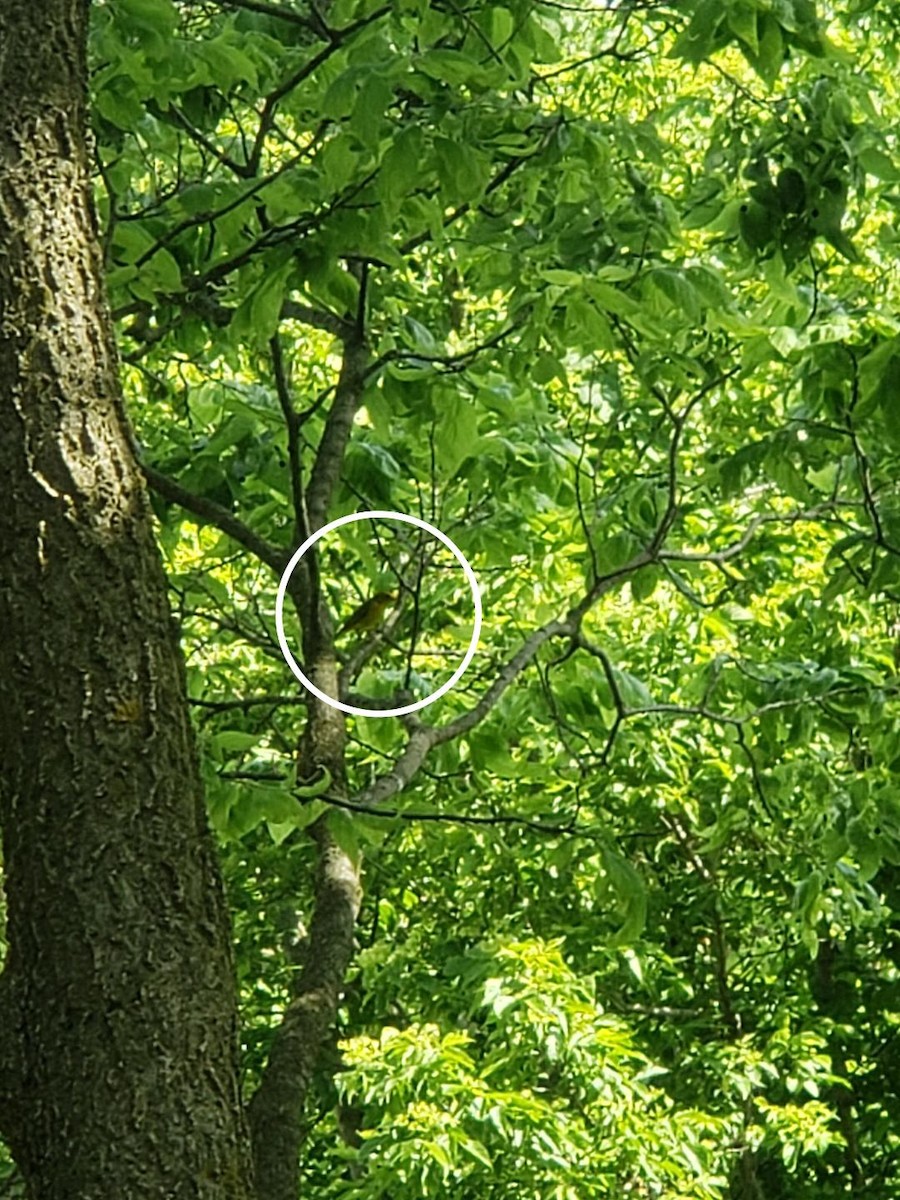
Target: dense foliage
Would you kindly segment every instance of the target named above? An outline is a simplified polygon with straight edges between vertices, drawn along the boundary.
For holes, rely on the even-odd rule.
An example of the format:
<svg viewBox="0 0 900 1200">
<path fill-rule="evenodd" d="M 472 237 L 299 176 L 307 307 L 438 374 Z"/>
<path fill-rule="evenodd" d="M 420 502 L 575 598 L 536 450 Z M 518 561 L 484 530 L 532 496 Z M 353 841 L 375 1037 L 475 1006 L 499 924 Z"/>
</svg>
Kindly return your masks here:
<svg viewBox="0 0 900 1200">
<path fill-rule="evenodd" d="M 277 647 L 273 611 L 280 570 L 304 529 L 294 484 L 310 472 L 334 397 L 353 375 L 362 393 L 333 506 L 312 525 L 365 508 L 417 513 L 456 540 L 478 574 L 486 613 L 479 654 L 461 684 L 416 719 L 455 729 L 384 805 L 377 790 L 417 728 L 391 718 L 350 718 L 349 801 L 329 818 L 342 843 L 363 857 L 366 894 L 339 1026 L 309 1102 L 303 1168 L 305 1196 L 489 1198 L 896 1196 L 898 1174 L 900 897 L 899 494 L 897 19 L 892 3 L 753 0 L 600 3 L 336 0 L 331 4 L 110 0 L 95 7 L 93 48 L 98 202 L 127 393 L 157 511 L 233 910 L 244 1008 L 247 1090 L 252 1090 L 303 951 L 315 851 L 304 831 L 331 801 L 296 791 L 304 696 Z M 318 569 L 335 620 L 401 575 L 410 587 L 387 642 L 371 646 L 345 684 L 372 704 L 433 691 L 456 665 L 472 631 L 469 589 L 451 561 L 387 522 L 346 527 L 322 543 Z"/>
</svg>

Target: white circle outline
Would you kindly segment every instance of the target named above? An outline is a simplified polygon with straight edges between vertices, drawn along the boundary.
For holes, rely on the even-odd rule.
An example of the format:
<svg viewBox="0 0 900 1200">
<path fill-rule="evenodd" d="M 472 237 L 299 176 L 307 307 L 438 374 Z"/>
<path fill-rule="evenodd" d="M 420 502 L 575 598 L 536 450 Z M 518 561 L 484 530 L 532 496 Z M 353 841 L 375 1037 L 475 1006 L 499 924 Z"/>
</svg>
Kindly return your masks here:
<svg viewBox="0 0 900 1200">
<path fill-rule="evenodd" d="M 275 613 L 276 631 L 281 651 L 291 671 L 304 687 L 324 703 L 347 714 L 370 717 L 395 717 L 408 715 L 429 705 L 447 693 L 460 679 L 470 664 L 478 646 L 482 624 L 482 606 L 479 586 L 473 569 L 461 551 L 451 539 L 440 530 L 420 518 L 388 510 L 367 510 L 339 518 L 323 526 L 310 536 L 291 557 L 282 575 L 276 598 Z M 462 662 L 449 680 L 429 696 L 410 704 L 391 709 L 367 709 L 343 703 L 327 695 L 307 678 L 291 653 L 285 637 L 283 618 L 283 606 L 289 579 L 303 555 L 323 536 L 341 527 L 365 519 L 393 519 L 420 528 L 436 538 L 451 551 L 461 566 L 470 586 L 475 612 L 472 636 Z"/>
</svg>

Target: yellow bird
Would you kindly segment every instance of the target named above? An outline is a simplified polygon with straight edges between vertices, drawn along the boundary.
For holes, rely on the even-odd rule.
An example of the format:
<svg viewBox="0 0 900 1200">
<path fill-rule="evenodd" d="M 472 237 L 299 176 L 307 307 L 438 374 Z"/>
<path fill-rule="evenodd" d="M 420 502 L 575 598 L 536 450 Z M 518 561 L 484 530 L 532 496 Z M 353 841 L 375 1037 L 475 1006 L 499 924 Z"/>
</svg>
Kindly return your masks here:
<svg viewBox="0 0 900 1200">
<path fill-rule="evenodd" d="M 348 631 L 369 632 L 375 629 L 382 621 L 388 609 L 396 602 L 397 594 L 390 592 L 378 592 L 360 605 L 338 629 L 338 636 Z"/>
</svg>

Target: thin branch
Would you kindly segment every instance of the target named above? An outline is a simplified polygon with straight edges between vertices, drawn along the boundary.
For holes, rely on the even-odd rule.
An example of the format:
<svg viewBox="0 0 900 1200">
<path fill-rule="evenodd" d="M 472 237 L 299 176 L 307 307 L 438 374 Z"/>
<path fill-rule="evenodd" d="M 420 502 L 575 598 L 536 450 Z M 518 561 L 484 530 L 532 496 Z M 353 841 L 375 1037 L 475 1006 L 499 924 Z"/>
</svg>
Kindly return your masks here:
<svg viewBox="0 0 900 1200">
<path fill-rule="evenodd" d="M 333 402 L 328 414 L 308 483 L 306 498 L 309 526 L 313 531 L 325 524 L 329 504 L 338 481 L 347 443 L 351 434 L 354 417 L 362 402 L 362 394 L 367 363 L 367 351 L 364 343 L 354 339 L 345 343 L 343 360 Z"/>
<path fill-rule="evenodd" d="M 427 354 L 401 349 L 391 350 L 374 360 L 369 371 L 379 370 L 391 362 L 427 363 L 442 367 L 448 372 L 460 372 L 471 362 L 488 350 L 496 348 L 520 327 L 518 321 L 498 331 L 474 348 L 452 355 Z"/>
<path fill-rule="evenodd" d="M 166 109 L 159 109 L 163 116 L 169 115 L 186 131 L 191 139 L 219 162 L 241 178 L 249 178 L 252 174 L 247 165 L 236 162 L 221 150 L 194 125 L 181 110 L 173 104 Z"/>
<path fill-rule="evenodd" d="M 294 510 L 295 528 L 298 542 L 303 542 L 308 535 L 304 490 L 303 491 L 299 417 L 292 400 L 290 385 L 279 332 L 275 332 L 269 343 L 276 389 L 286 428 L 291 491 Z"/>
<path fill-rule="evenodd" d="M 738 556 L 749 544 L 762 525 L 774 523 L 786 523 L 791 524 L 802 521 L 812 521 L 841 505 L 831 500 L 810 508 L 782 514 L 775 513 L 759 514 L 752 518 L 746 531 L 738 541 L 719 551 L 659 550 L 657 558 L 664 561 L 677 561 L 722 564 Z"/>
<path fill-rule="evenodd" d="M 643 567 L 665 558 L 683 558 L 710 561 L 734 557 L 749 544 L 754 533 L 764 521 L 811 519 L 826 504 L 810 511 L 761 518 L 754 522 L 737 545 L 717 553 L 694 555 L 690 552 L 664 551 L 658 543 L 670 518 L 668 510 L 650 542 L 627 563 L 597 580 L 580 601 L 572 606 L 564 618 L 555 618 L 534 631 L 504 665 L 478 702 L 470 709 L 445 726 L 427 726 L 411 721 L 408 741 L 389 771 L 375 780 L 360 796 L 360 803 L 378 804 L 403 790 L 420 770 L 431 750 L 467 732 L 485 718 L 512 682 L 532 661 L 543 645 L 558 637 L 578 639 L 582 620 L 595 603 L 615 585 Z M 768 814 L 772 816 L 752 755 L 745 744 L 757 795 Z M 635 715 L 623 706 L 620 695 L 616 729 L 625 716 Z M 728 719 L 718 715 L 717 720 L 724 722 Z M 740 733 L 743 726 L 735 722 Z M 611 740 L 607 746 L 607 754 L 611 749 Z"/>
<path fill-rule="evenodd" d="M 695 850 L 693 837 L 683 824 L 679 814 L 662 814 L 664 824 L 672 831 L 698 875 L 709 890 L 712 902 L 712 933 L 711 942 L 713 958 L 713 972 L 716 982 L 720 1011 L 732 1037 L 737 1037 L 741 1029 L 741 1021 L 734 1007 L 728 976 L 728 955 L 727 944 L 720 906 L 720 890 L 715 872 L 706 865 Z"/>
<path fill-rule="evenodd" d="M 537 149 L 531 154 L 518 156 L 508 161 L 487 185 L 484 194 L 488 195 L 502 186 L 521 165 L 538 157 L 543 153 L 550 139 L 563 122 L 563 118 L 559 117 L 549 128 Z M 432 232 L 428 230 L 410 238 L 399 247 L 401 254 L 406 255 L 432 239 Z M 443 229 L 447 228 L 469 212 L 473 205 L 467 202 L 459 206 L 446 216 L 443 222 Z"/>
<path fill-rule="evenodd" d="M 220 7 L 243 10 L 269 16 L 317 33 L 319 29 L 309 18 L 297 10 L 273 3 L 268 3 L 263 0 L 214 0 Z"/>
<path fill-rule="evenodd" d="M 353 332 L 353 323 L 345 320 L 340 316 L 330 311 L 316 308 L 293 300 L 286 300 L 282 306 L 281 313 L 281 320 L 296 320 L 308 326 L 330 333 L 343 340 L 347 339 Z"/>
<path fill-rule="evenodd" d="M 548 823 L 512 814 L 485 815 L 463 814 L 451 814 L 434 811 L 387 809 L 379 805 L 343 799 L 325 794 L 315 798 L 333 806 L 355 813 L 374 816 L 388 820 L 394 819 L 418 822 L 426 822 L 472 826 L 513 826 L 527 828 L 537 832 L 553 835 L 576 833 L 580 836 L 591 836 L 585 829 L 576 830 L 571 820 L 563 823 Z"/>
<path fill-rule="evenodd" d="M 737 726 L 737 740 L 747 760 L 755 793 L 761 805 L 769 818 L 774 821 L 774 814 L 766 796 L 761 775 L 754 755 L 747 741 L 743 724 Z"/>
<path fill-rule="evenodd" d="M 261 706 L 266 707 L 275 707 L 291 705 L 301 705 L 305 706 L 308 702 L 308 696 L 305 692 L 297 695 L 283 695 L 277 694 L 218 701 L 188 697 L 188 705 L 215 713 L 219 713 L 237 710 L 246 711 L 253 707 Z"/>
<path fill-rule="evenodd" d="M 192 493 L 174 480 L 145 463 L 140 463 L 140 468 L 149 486 L 161 496 L 214 526 L 241 545 L 280 576 L 289 560 L 287 553 L 252 530 L 226 508 L 211 500 Z"/>
<path fill-rule="evenodd" d="M 246 170 L 252 174 L 258 169 L 267 137 L 272 125 L 279 102 L 309 77 L 339 49 L 353 34 L 370 25 L 391 11 L 390 6 L 382 6 L 366 16 L 338 30 L 329 31 L 327 44 L 302 66 L 273 90 L 264 101 L 254 144 Z"/>
</svg>

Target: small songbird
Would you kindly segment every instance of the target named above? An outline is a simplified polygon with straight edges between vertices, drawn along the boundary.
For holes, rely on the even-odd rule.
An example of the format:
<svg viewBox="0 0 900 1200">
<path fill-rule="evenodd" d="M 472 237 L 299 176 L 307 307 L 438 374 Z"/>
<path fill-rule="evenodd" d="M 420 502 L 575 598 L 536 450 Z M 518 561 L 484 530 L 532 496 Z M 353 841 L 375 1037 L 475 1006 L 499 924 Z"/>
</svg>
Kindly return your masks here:
<svg viewBox="0 0 900 1200">
<path fill-rule="evenodd" d="M 388 609 L 396 602 L 397 594 L 390 592 L 378 592 L 361 604 L 338 629 L 338 635 L 351 631 L 364 632 L 369 632 L 376 628 L 382 621 Z"/>
</svg>

